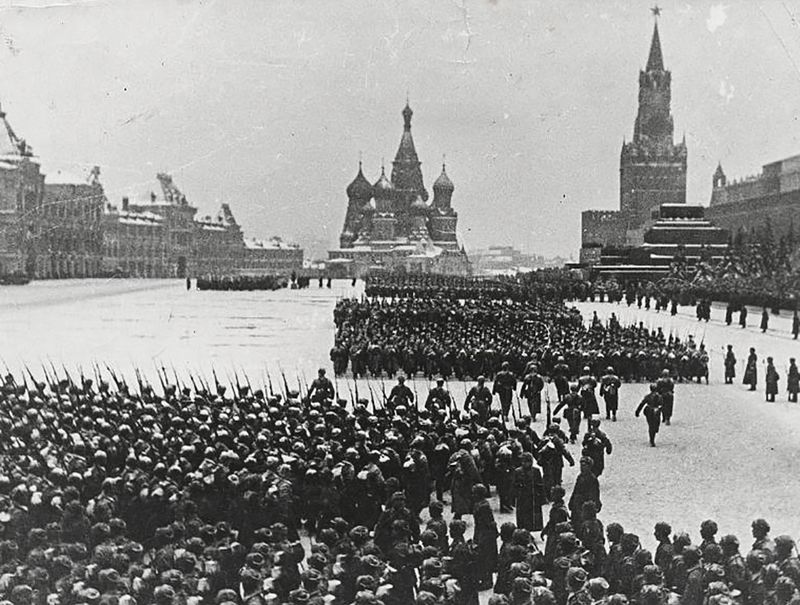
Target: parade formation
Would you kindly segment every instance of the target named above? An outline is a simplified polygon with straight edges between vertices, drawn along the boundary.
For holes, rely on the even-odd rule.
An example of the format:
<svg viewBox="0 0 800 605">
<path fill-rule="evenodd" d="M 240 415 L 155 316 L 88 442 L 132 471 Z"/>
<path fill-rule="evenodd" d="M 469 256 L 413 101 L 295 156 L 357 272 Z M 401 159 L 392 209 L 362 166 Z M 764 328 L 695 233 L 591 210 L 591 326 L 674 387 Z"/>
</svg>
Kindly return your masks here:
<svg viewBox="0 0 800 605">
<path fill-rule="evenodd" d="M 704 342 L 613 320 L 585 319 L 564 301 L 576 291 L 574 280 L 554 272 L 537 276 L 537 284 L 426 276 L 370 280 L 368 297 L 337 302 L 333 378 L 321 367 L 314 382 L 267 372 L 259 379 L 238 374 L 231 380 L 161 371 L 154 387 L 137 370 L 135 386 L 110 367 L 94 366 L 91 377 L 52 366 L 5 375 L 0 396 L 0 532 L 0 592 L 14 605 L 156 605 L 474 604 L 487 592 L 491 603 L 555 605 L 594 603 L 782 605 L 796 599 L 800 568 L 790 536 L 769 537 L 769 524 L 761 518 L 753 522 L 754 547 L 745 552 L 734 535 L 721 536 L 714 520 L 702 521 L 697 545 L 685 534 L 654 518 L 658 550 L 651 552 L 619 523 L 604 524 L 603 482 L 620 454 L 602 424 L 617 422 L 621 400 L 645 418 L 650 447 L 680 412 L 674 384 L 709 376 Z M 651 383 L 645 398 L 630 403 L 627 383 Z M 743 379 L 755 388 L 759 366 L 753 349 Z M 724 366 L 726 381 L 735 379 L 736 354 L 730 346 Z M 780 376 L 771 362 L 765 376 L 768 398 Z M 566 464 L 581 469 L 570 486 L 563 479 Z M 797 396 L 798 371 L 793 359 L 788 380 Z M 497 524 L 496 512 L 514 520 Z"/>
<path fill-rule="evenodd" d="M 334 313 L 337 332 L 331 357 L 337 376 L 349 370 L 355 376 L 393 376 L 400 371 L 411 377 L 419 373 L 431 379 L 435 376 L 478 379 L 481 375 L 492 380 L 505 363 L 517 379 L 522 380 L 534 366 L 536 371 L 558 380 L 559 398 L 565 394 L 567 380 L 577 380 L 586 372 L 600 377 L 610 365 L 625 381 L 655 380 L 666 367 L 680 380 L 706 377 L 708 359 L 703 343 L 639 325 L 622 326 L 613 316 L 605 326 L 595 317 L 587 325 L 578 311 L 565 305 L 563 300 L 520 285 L 514 287 L 520 300 L 499 300 L 494 297 L 501 287 L 469 290 L 462 278 L 457 288 L 448 286 L 448 280 L 440 278 L 440 288 L 431 288 L 431 279 L 411 297 L 408 289 L 383 283 L 372 285 L 367 291 L 382 293 L 382 297 L 339 300 Z M 442 297 L 441 292 L 451 295 L 459 291 L 465 298 Z M 488 300 L 480 297 L 482 291 L 492 292 Z"/>
<path fill-rule="evenodd" d="M 306 259 L 294 244 L 247 242 L 228 205 L 201 220 L 166 172 L 158 175 L 164 193 L 109 203 L 95 166 L 87 183 L 46 179 L 29 144 L 15 134 L 1 110 L 0 284 L 21 285 L 0 306 L 0 605 L 800 605 L 797 458 L 800 314 L 800 239 L 794 234 L 800 199 L 800 155 L 765 164 L 761 175 L 729 181 L 718 163 L 709 205 L 687 204 L 688 144 L 675 138 L 671 73 L 662 50 L 657 5 L 646 63 L 639 71 L 638 110 L 631 137 L 625 134 L 619 156 L 619 208 L 585 209 L 587 199 L 609 199 L 596 152 L 607 140 L 596 107 L 624 90 L 592 59 L 590 37 L 614 25 L 609 48 L 621 57 L 625 8 L 565 15 L 536 6 L 547 40 L 531 42 L 530 9 L 476 10 L 435 6 L 305 3 L 237 9 L 211 2 L 197 11 L 159 7 L 156 33 L 142 38 L 136 12 L 82 11 L 88 25 L 42 29 L 44 42 L 23 48 L 40 99 L 58 98 L 45 66 L 29 58 L 59 46 L 58 70 L 94 57 L 85 99 L 103 97 L 103 138 L 132 132 L 161 161 L 201 180 L 208 195 L 248 199 L 262 227 L 293 228 L 319 254 L 329 236 L 335 196 L 330 189 L 348 154 L 359 154 L 357 177 L 347 186 L 343 229 L 327 259 Z M 373 113 L 397 80 L 419 88 L 419 99 L 436 100 L 424 124 L 455 158 L 426 189 L 407 91 L 400 142 L 392 162 L 377 162 Z M 793 52 L 769 8 L 719 5 L 679 9 L 683 35 L 725 35 L 724 40 L 756 40 L 759 27 L 743 28 L 747 16 L 765 20 L 774 39 L 757 46 L 765 79 L 787 94 L 775 64 Z M 160 278 L 156 285 L 33 283 L 30 279 L 102 276 Z M 543 258 L 566 244 L 562 228 L 581 209 L 579 262 Z M 740 87 L 736 45 L 704 45 L 703 63 L 725 67 Z M 140 170 L 126 145 L 110 145 L 109 174 L 130 181 Z M 6 50 L 17 57 L 15 20 L 33 21 L 23 9 L 7 12 Z M 785 104 L 769 92 L 757 109 L 777 125 Z M 685 119 L 732 124 L 723 102 L 711 120 L 695 102 Z M 518 63 L 518 57 L 547 56 L 578 71 L 548 75 L 548 62 Z M 491 115 L 448 115 L 449 107 L 470 108 L 472 94 Z M 83 34 L 75 56 L 59 37 L 61 30 Z M 527 89 L 534 82 L 565 84 L 553 97 Z M 722 155 L 755 145 L 722 137 Z M 496 243 L 499 239 L 542 247 L 534 254 Z M 222 105 L 196 96 L 194 88 L 221 92 Z M 730 109 L 734 90 L 726 75 L 719 91 Z M 464 189 L 464 206 L 453 207 L 454 180 Z M 155 111 L 145 83 L 160 91 Z M 103 38 L 107 30 L 124 42 L 124 49 Z M 579 132 L 582 152 L 566 148 Z M 576 81 L 591 71 L 591 90 Z M 64 102 L 46 107 L 57 118 Z M 140 186 L 122 181 L 108 191 Z"/>
</svg>

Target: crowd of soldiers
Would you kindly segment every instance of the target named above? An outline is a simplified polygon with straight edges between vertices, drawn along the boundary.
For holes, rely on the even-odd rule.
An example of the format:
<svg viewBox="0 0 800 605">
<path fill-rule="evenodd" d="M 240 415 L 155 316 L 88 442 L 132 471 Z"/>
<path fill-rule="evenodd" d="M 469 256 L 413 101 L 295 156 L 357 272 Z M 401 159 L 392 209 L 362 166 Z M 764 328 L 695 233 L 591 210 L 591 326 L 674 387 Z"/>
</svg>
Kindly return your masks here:
<svg viewBox="0 0 800 605">
<path fill-rule="evenodd" d="M 587 324 L 576 309 L 567 307 L 561 302 L 539 298 L 525 302 L 474 299 L 456 300 L 417 298 L 364 298 L 338 300 L 334 313 L 336 336 L 330 355 L 336 374 L 343 375 L 349 370 L 355 376 L 391 377 L 402 371 L 406 376 L 425 375 L 430 380 L 437 375 L 460 380 L 482 376 L 492 379 L 506 362 L 518 380 L 524 378 L 526 365 L 535 360 L 541 373 L 552 378 L 562 372 L 568 380 L 576 380 L 587 366 L 594 375 L 601 375 L 609 365 L 626 381 L 654 381 L 665 367 L 682 380 L 707 377 L 708 356 L 703 343 L 698 344 L 690 337 L 682 339 L 677 335 L 665 335 L 661 329 L 648 329 L 643 323 L 623 327 L 614 315 L 605 325 L 595 316 Z"/>
<path fill-rule="evenodd" d="M 271 275 L 237 275 L 233 276 L 210 276 L 197 278 L 196 283 L 197 290 L 245 291 L 266 290 L 272 291 L 286 288 L 289 282 L 286 277 Z"/>
<path fill-rule="evenodd" d="M 754 547 L 744 560 L 737 538 L 725 536 L 716 543 L 716 524 L 703 522 L 699 547 L 664 523 L 655 525 L 659 545 L 654 554 L 642 548 L 639 538 L 614 522 L 605 527 L 598 517 L 602 509 L 599 479 L 613 445 L 590 412 L 579 452 L 580 470 L 569 497 L 561 479 L 564 463 L 575 464 L 568 438 L 554 419 L 539 436 L 526 416 L 508 425 L 496 409 L 485 414 L 475 400 L 462 411 L 454 411 L 442 380 L 423 405 L 401 384 L 379 405 L 341 399 L 323 369 L 304 394 L 285 387 L 281 393 L 238 385 L 231 391 L 192 377 L 192 388 L 163 377 L 160 394 L 138 375 L 138 390 L 110 370 L 113 388 L 98 371 L 96 381 L 82 377 L 78 382 L 53 370 L 43 382 L 32 376 L 6 376 L 0 394 L 0 426 L 3 436 L 0 481 L 0 595 L 13 605 L 272 605 L 322 604 L 395 605 L 477 604 L 479 591 L 492 589 L 494 604 L 576 605 L 580 603 L 663 605 L 675 594 L 684 605 L 784 605 L 796 602 L 800 568 L 787 535 L 770 541 L 764 520 L 753 522 Z M 488 497 L 492 489 L 498 492 L 501 511 L 516 511 L 515 521 L 498 527 Z M 451 521 L 444 519 L 444 494 L 449 495 Z M 579 385 L 573 386 L 563 402 L 568 409 Z M 467 537 L 465 515 L 472 517 L 472 537 Z"/>
</svg>

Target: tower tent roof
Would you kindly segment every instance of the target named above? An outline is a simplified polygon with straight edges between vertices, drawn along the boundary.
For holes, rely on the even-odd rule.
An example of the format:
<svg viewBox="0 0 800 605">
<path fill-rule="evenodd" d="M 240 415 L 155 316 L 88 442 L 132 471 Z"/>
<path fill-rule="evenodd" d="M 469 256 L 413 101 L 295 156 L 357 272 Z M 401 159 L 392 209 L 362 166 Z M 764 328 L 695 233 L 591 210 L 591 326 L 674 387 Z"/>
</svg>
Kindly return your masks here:
<svg viewBox="0 0 800 605">
<path fill-rule="evenodd" d="M 408 102 L 402 112 L 404 123 L 404 128 L 400 143 L 393 164 L 391 180 L 396 189 L 410 192 L 421 197 L 425 202 L 429 197 L 424 185 L 418 157 L 411 132 L 411 120 L 413 113 Z"/>
<path fill-rule="evenodd" d="M 658 26 L 657 21 L 654 26 L 649 55 L 647 63 L 646 71 L 663 71 L 664 69 L 662 51 L 660 41 Z"/>
<path fill-rule="evenodd" d="M 411 132 L 411 120 L 413 113 L 408 102 L 402 112 L 404 120 L 404 128 L 399 147 L 395 158 L 395 162 L 419 162 L 418 157 Z"/>
</svg>

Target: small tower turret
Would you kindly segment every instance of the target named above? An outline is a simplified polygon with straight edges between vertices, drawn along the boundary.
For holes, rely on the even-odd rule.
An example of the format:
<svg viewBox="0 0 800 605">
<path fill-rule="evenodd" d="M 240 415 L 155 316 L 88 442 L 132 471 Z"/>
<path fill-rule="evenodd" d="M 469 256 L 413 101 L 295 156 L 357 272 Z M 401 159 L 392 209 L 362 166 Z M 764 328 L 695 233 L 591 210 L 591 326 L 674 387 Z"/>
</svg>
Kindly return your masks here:
<svg viewBox="0 0 800 605">
<path fill-rule="evenodd" d="M 434 195 L 433 208 L 443 211 L 449 210 L 451 206 L 452 195 L 454 191 L 454 186 L 446 171 L 446 166 L 443 161 L 442 167 L 442 171 L 440 175 L 434 183 L 433 188 Z"/>
<path fill-rule="evenodd" d="M 719 163 L 714 173 L 712 180 L 713 189 L 717 189 L 726 186 L 727 182 L 726 176 L 721 166 L 721 163 Z"/>
</svg>

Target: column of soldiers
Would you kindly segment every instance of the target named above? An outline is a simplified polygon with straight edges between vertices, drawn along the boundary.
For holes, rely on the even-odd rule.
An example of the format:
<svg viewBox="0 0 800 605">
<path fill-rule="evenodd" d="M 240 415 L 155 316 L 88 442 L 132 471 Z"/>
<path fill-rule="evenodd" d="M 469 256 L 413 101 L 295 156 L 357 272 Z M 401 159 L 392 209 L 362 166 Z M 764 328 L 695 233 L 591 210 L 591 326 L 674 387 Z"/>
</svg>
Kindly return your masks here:
<svg viewBox="0 0 800 605">
<path fill-rule="evenodd" d="M 258 290 L 276 290 L 287 287 L 288 281 L 285 277 L 273 275 L 259 275 L 255 276 L 241 275 L 233 276 L 205 276 L 197 278 L 196 283 L 197 290 L 249 291 Z M 293 284 L 297 283 L 296 277 L 292 280 Z M 306 286 L 308 283 L 307 277 L 305 278 Z"/>
<path fill-rule="evenodd" d="M 0 594 L 14 605 L 153 604 L 159 605 L 434 604 L 476 604 L 479 591 L 492 589 L 491 603 L 566 605 L 581 602 L 664 604 L 674 595 L 687 605 L 784 604 L 796 602 L 800 569 L 790 537 L 769 538 L 769 525 L 761 519 L 753 523 L 754 546 L 745 559 L 734 536 L 723 536 L 717 544 L 715 522 L 702 523 L 700 547 L 662 522 L 655 526 L 660 545 L 653 555 L 641 547 L 639 538 L 613 522 L 604 528 L 599 480 L 612 447 L 592 409 L 582 443 L 581 469 L 568 500 L 560 477 L 564 462 L 575 464 L 558 423 L 553 421 L 539 437 L 527 416 L 509 425 L 495 409 L 482 416 L 487 387 L 475 388 L 465 413 L 455 413 L 443 379 L 418 409 L 414 392 L 400 382 L 381 403 L 341 399 L 323 369 L 305 392 L 213 384 L 192 375 L 192 388 L 161 377 L 161 394 L 138 375 L 138 390 L 108 368 L 113 388 L 98 370 L 95 380 L 52 370 L 40 381 L 27 368 L 25 376 L 6 375 L 0 393 Z M 576 396 L 589 402 L 597 382 L 588 373 L 563 396 L 568 407 Z M 516 512 L 515 521 L 498 527 L 487 497 L 496 488 L 503 509 Z M 452 521 L 444 520 L 444 494 L 450 496 Z M 607 390 L 620 382 L 608 374 L 601 379 Z M 467 538 L 465 515 L 472 517 L 472 536 Z M 298 538 L 311 535 L 310 546 Z"/>
<path fill-rule="evenodd" d="M 524 302 L 476 299 L 459 301 L 428 298 L 341 299 L 334 310 L 336 334 L 330 357 L 337 376 L 350 372 L 355 377 L 393 377 L 401 372 L 410 377 L 420 374 L 431 380 L 436 375 L 462 380 L 483 377 L 494 379 L 505 363 L 518 380 L 524 379 L 527 365 L 534 359 L 543 375 L 555 376 L 557 366 L 567 379 L 576 380 L 587 366 L 597 376 L 611 364 L 624 381 L 656 380 L 665 366 L 682 381 L 707 377 L 708 357 L 703 345 L 697 346 L 691 338 L 683 339 L 676 335 L 665 335 L 661 329 L 649 329 L 642 324 L 623 326 L 613 316 L 606 325 L 595 319 L 586 326 L 578 310 L 567 308 L 562 302 L 540 299 Z"/>
</svg>

